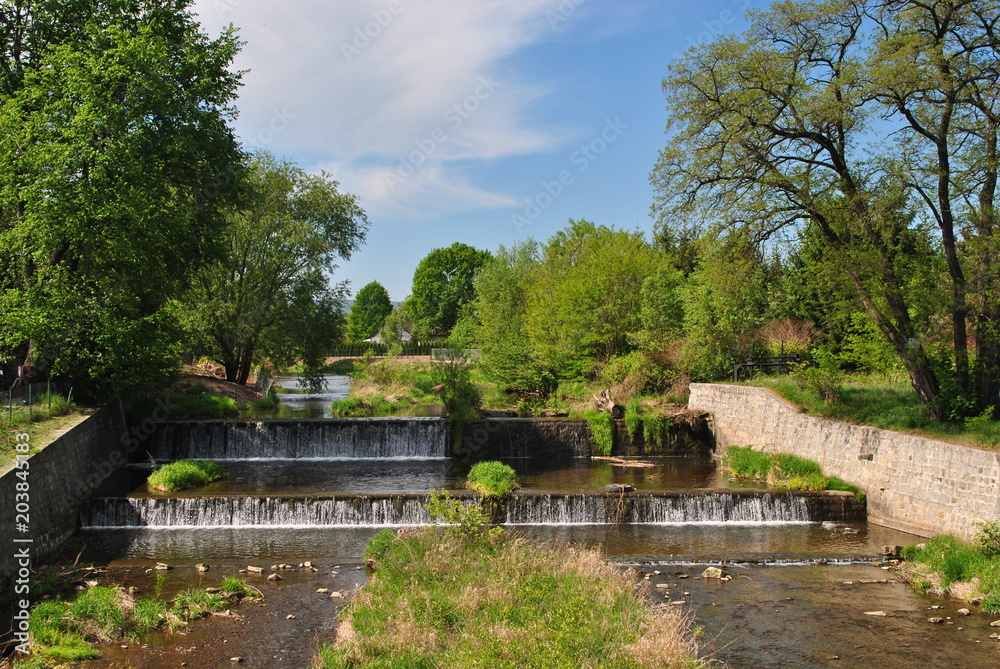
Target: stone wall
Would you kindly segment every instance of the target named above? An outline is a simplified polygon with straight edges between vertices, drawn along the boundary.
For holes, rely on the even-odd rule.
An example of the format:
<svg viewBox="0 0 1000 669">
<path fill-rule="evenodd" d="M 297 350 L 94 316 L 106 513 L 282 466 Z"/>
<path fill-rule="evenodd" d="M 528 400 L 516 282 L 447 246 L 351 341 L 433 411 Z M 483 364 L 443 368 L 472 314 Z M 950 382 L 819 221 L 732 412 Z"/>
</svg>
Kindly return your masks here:
<svg viewBox="0 0 1000 669">
<path fill-rule="evenodd" d="M 99 410 L 29 459 L 28 470 L 11 470 L 0 478 L 0 568 L 0 581 L 15 573 L 16 564 L 13 547 L 22 548 L 28 545 L 31 558 L 35 560 L 53 550 L 76 530 L 79 505 L 111 474 L 128 462 L 128 441 L 123 408 L 116 403 Z M 20 472 L 27 471 L 29 513 L 28 532 L 17 532 L 17 523 L 24 519 L 15 517 L 16 484 L 24 481 L 16 475 Z M 13 544 L 14 539 L 32 539 L 31 544 Z"/>
<path fill-rule="evenodd" d="M 819 462 L 825 474 L 837 476 L 862 488 L 866 494 L 869 521 L 900 530 L 926 536 L 945 533 L 969 540 L 975 534 L 975 521 L 1000 520 L 1000 452 L 963 446 L 926 438 L 808 416 L 766 388 L 708 384 L 691 384 L 689 407 L 713 414 L 712 429 L 716 442 L 716 455 L 720 456 L 731 445 L 759 447 L 768 452 L 793 454 Z"/>
</svg>

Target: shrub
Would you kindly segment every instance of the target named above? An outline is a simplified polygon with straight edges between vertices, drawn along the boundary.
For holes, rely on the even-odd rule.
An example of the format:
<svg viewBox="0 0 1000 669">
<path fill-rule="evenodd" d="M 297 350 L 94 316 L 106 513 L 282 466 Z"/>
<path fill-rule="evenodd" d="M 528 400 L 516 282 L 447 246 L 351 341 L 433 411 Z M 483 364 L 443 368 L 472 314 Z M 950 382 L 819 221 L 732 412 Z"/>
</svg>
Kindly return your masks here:
<svg viewBox="0 0 1000 669">
<path fill-rule="evenodd" d="M 606 456 L 612 453 L 614 445 L 614 439 L 615 423 L 611 414 L 607 413 L 590 412 L 585 415 L 597 453 Z"/>
<path fill-rule="evenodd" d="M 985 521 L 975 523 L 977 530 L 975 537 L 975 542 L 980 551 L 984 554 L 991 557 L 996 556 L 1000 556 L 1000 522 L 996 521 Z"/>
<path fill-rule="evenodd" d="M 508 465 L 497 461 L 486 461 L 477 463 L 472 466 L 467 477 L 467 487 L 485 497 L 492 498 L 501 498 L 508 494 L 518 487 L 516 480 L 516 471 Z"/>
<path fill-rule="evenodd" d="M 445 491 L 431 491 L 430 499 L 426 507 L 432 517 L 450 526 L 449 533 L 468 539 L 487 537 L 496 538 L 504 534 L 503 528 L 489 528 L 489 515 L 480 503 L 469 503 L 453 497 Z"/>
<path fill-rule="evenodd" d="M 150 489 L 165 492 L 171 492 L 203 486 L 214 481 L 228 479 L 228 474 L 217 462 L 209 461 L 180 460 L 163 466 L 152 472 L 146 484 Z"/>
</svg>

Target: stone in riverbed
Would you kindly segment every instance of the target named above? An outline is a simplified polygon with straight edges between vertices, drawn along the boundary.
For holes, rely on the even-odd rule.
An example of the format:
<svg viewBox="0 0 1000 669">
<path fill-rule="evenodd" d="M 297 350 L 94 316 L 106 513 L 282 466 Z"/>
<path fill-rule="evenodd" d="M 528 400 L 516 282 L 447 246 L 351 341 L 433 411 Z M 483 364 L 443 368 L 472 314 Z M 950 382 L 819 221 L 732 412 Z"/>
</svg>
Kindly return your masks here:
<svg viewBox="0 0 1000 669">
<path fill-rule="evenodd" d="M 963 616 L 967 616 L 971 615 L 971 611 L 966 608 L 962 608 L 957 611 L 958 615 Z"/>
<path fill-rule="evenodd" d="M 209 565 L 203 563 L 199 563 L 195 565 L 195 570 L 200 573 L 203 573 L 209 571 L 210 567 Z"/>
<path fill-rule="evenodd" d="M 276 573 L 271 573 L 267 578 L 268 581 L 279 581 L 283 580 L 281 576 L 280 575 Z"/>
<path fill-rule="evenodd" d="M 634 491 L 634 486 L 627 484 L 609 484 L 605 486 L 605 491 L 609 493 L 628 493 Z"/>
<path fill-rule="evenodd" d="M 936 624 L 940 624 L 944 622 L 944 619 L 941 617 L 931 617 L 927 619 L 929 623 Z"/>
<path fill-rule="evenodd" d="M 880 617 L 886 617 L 887 615 L 885 611 L 877 610 L 879 611 L 870 611 L 864 612 L 864 615 Z"/>
<path fill-rule="evenodd" d="M 710 566 L 705 569 L 701 574 L 702 578 L 707 579 L 721 579 L 728 576 L 728 573 L 722 569 L 718 567 Z"/>
</svg>

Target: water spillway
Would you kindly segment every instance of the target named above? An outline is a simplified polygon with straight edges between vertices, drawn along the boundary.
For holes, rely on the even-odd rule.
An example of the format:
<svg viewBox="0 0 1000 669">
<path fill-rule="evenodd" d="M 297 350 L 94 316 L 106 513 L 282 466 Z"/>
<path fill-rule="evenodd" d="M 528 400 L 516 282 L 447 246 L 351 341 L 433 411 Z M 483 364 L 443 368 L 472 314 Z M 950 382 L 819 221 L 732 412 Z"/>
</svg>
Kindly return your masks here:
<svg viewBox="0 0 1000 669">
<path fill-rule="evenodd" d="M 863 518 L 864 507 L 851 496 L 826 493 L 775 493 L 752 491 L 721 491 L 700 493 L 680 492 L 618 495 L 601 493 L 518 493 L 508 499 L 499 518 L 507 525 L 590 525 L 724 523 L 800 523 L 830 521 L 855 521 Z M 81 523 L 84 528 L 117 528 L 140 527 L 171 528 L 211 527 L 360 527 L 421 525 L 433 522 L 425 508 L 429 496 L 422 494 L 398 495 L 352 495 L 321 497 L 261 497 L 249 496 L 98 498 L 90 500 L 81 511 Z"/>
<path fill-rule="evenodd" d="M 442 458 L 446 456 L 449 426 L 444 418 L 402 418 L 365 418 L 310 420 L 262 420 L 174 421 L 160 425 L 153 436 L 148 452 L 150 458 L 160 461 L 187 459 L 238 460 L 308 459 L 385 459 Z"/>
</svg>

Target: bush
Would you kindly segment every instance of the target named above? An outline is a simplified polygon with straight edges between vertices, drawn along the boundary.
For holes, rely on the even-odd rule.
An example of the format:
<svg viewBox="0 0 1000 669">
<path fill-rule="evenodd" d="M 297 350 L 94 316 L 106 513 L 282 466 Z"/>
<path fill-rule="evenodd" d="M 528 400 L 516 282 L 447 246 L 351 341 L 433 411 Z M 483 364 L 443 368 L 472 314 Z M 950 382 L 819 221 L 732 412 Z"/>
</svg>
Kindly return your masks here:
<svg viewBox="0 0 1000 669">
<path fill-rule="evenodd" d="M 1000 522 L 996 521 L 984 521 L 975 523 L 977 530 L 975 537 L 975 542 L 980 551 L 985 555 L 992 557 L 996 556 L 1000 556 Z"/>
<path fill-rule="evenodd" d="M 485 497 L 492 498 L 501 498 L 508 494 L 518 487 L 516 480 L 516 471 L 508 465 L 497 461 L 478 462 L 471 468 L 467 477 L 467 487 Z"/>
<path fill-rule="evenodd" d="M 171 492 L 203 486 L 214 481 L 228 479 L 228 473 L 224 471 L 218 463 L 207 461 L 181 460 L 163 466 L 152 472 L 147 482 L 147 486 L 151 489 L 163 492 Z"/>
</svg>

